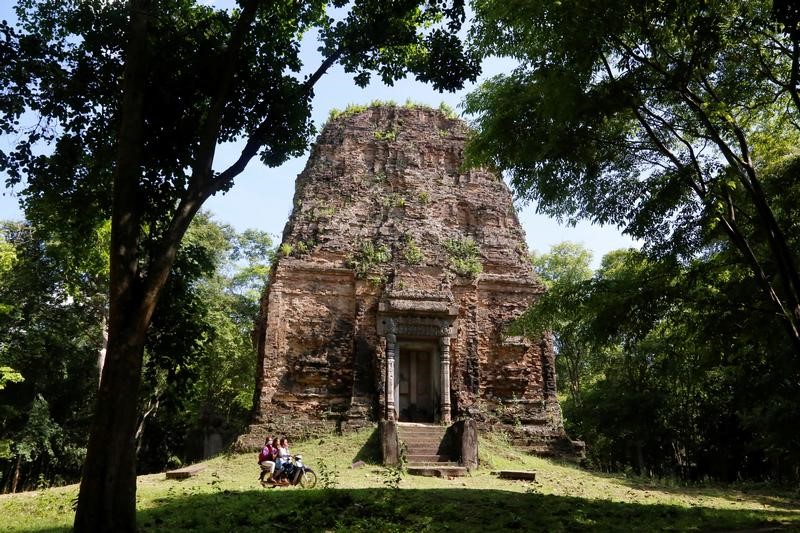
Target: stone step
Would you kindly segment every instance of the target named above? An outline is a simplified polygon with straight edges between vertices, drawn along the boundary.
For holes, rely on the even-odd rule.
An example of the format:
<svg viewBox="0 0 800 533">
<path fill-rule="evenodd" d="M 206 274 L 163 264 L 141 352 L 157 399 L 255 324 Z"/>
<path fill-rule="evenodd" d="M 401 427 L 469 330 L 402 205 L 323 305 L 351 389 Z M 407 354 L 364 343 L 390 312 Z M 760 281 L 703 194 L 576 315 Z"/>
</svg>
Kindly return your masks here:
<svg viewBox="0 0 800 533">
<path fill-rule="evenodd" d="M 407 446 L 416 445 L 429 445 L 438 444 L 442 443 L 442 439 L 430 438 L 423 438 L 416 437 L 412 438 L 399 438 L 400 441 L 405 443 Z"/>
<path fill-rule="evenodd" d="M 424 456 L 441 455 L 445 455 L 444 450 L 440 450 L 439 448 L 419 448 L 417 449 L 408 449 L 406 452 L 407 456 L 426 455 Z"/>
<path fill-rule="evenodd" d="M 584 453 L 582 448 L 577 448 L 567 443 L 551 443 L 549 444 L 544 444 L 525 446 L 514 446 L 514 448 L 521 453 L 547 458 L 559 458 L 569 460 L 578 460 L 582 459 Z"/>
<path fill-rule="evenodd" d="M 412 424 L 399 423 L 397 426 L 398 431 L 438 431 L 442 432 L 446 431 L 447 427 L 448 426 L 431 424 L 432 425 Z"/>
<path fill-rule="evenodd" d="M 455 477 L 461 477 L 466 476 L 468 472 L 465 467 L 457 466 L 447 466 L 431 465 L 415 466 L 409 465 L 407 468 L 407 472 L 411 475 L 446 478 Z"/>
<path fill-rule="evenodd" d="M 421 431 L 413 430 L 399 430 L 397 435 L 401 438 L 406 437 L 415 437 L 438 438 L 443 438 L 445 435 L 445 431 L 439 430 L 434 431 L 430 430 Z"/>
<path fill-rule="evenodd" d="M 402 423 L 398 423 L 397 426 L 398 431 L 434 431 L 443 432 L 447 430 L 447 426 L 435 424 L 424 424 Z"/>
<path fill-rule="evenodd" d="M 444 439 L 444 435 L 428 434 L 398 434 L 398 439 L 402 441 L 435 441 L 440 442 Z"/>
<path fill-rule="evenodd" d="M 442 454 L 449 453 L 451 449 L 436 444 L 434 445 L 429 445 L 405 446 L 405 453 L 408 455 L 423 455 Z"/>
<path fill-rule="evenodd" d="M 547 446 L 514 446 L 515 449 L 522 453 L 533 455 L 541 457 L 553 457 L 557 455 L 559 451 Z"/>
<path fill-rule="evenodd" d="M 169 471 L 166 472 L 166 479 L 185 479 L 196 475 L 200 472 L 206 469 L 206 464 L 195 464 L 183 468 Z"/>
<path fill-rule="evenodd" d="M 559 436 L 540 435 L 542 436 L 520 437 L 514 437 L 510 439 L 510 443 L 515 446 L 536 445 L 549 445 L 553 443 L 565 442 L 569 443 L 563 437 Z"/>
<path fill-rule="evenodd" d="M 410 464 L 417 463 L 426 465 L 433 464 L 441 464 L 449 461 L 450 457 L 446 453 L 450 451 L 443 443 L 447 428 L 445 426 L 435 425 L 409 424 L 400 423 L 398 427 L 398 437 L 405 449 Z"/>
<path fill-rule="evenodd" d="M 448 455 L 442 454 L 408 454 L 407 459 L 408 463 L 429 463 L 446 462 L 450 462 L 452 458 Z"/>
<path fill-rule="evenodd" d="M 497 475 L 502 479 L 536 481 L 536 473 L 533 471 L 507 470 L 497 472 Z"/>
<path fill-rule="evenodd" d="M 405 441 L 401 441 L 405 446 L 406 450 L 419 449 L 439 449 L 443 444 L 439 441 L 411 441 L 413 442 Z"/>
</svg>

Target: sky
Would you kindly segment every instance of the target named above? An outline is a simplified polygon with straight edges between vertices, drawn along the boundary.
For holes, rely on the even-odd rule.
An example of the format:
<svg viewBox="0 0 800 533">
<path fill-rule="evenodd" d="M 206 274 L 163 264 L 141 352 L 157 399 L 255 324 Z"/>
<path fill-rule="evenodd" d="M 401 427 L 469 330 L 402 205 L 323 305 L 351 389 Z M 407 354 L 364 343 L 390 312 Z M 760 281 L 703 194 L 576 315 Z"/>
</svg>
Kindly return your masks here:
<svg viewBox="0 0 800 533">
<path fill-rule="evenodd" d="M 276 168 L 267 168 L 255 158 L 237 180 L 229 192 L 210 198 L 204 208 L 212 213 L 217 221 L 230 224 L 239 231 L 249 228 L 255 228 L 275 235 L 276 243 L 291 212 L 295 178 L 302 171 L 308 157 L 307 153 Z M 403 103 L 409 100 L 435 107 L 444 102 L 461 114 L 463 98 L 484 79 L 495 75 L 509 72 L 515 64 L 509 60 L 494 58 L 484 62 L 482 76 L 474 83 L 455 93 L 439 93 L 429 86 L 411 79 L 402 80 L 391 87 L 373 80 L 365 89 L 357 87 L 341 67 L 335 66 L 316 85 L 312 117 L 319 131 L 333 108 L 344 109 L 349 103 L 364 104 L 374 100 L 393 101 Z M 614 227 L 604 227 L 583 222 L 572 228 L 537 212 L 535 204 L 519 206 L 519 219 L 525 231 L 529 250 L 546 253 L 552 245 L 568 240 L 580 243 L 593 252 L 593 266 L 597 267 L 603 255 L 611 250 L 638 245 Z M 20 219 L 24 216 L 17 206 L 19 186 L 14 190 L 3 189 L 0 199 L 0 219 Z M 308 34 L 302 43 L 301 57 L 304 64 L 304 72 L 315 70 L 320 61 L 315 34 Z M 243 143 L 221 145 L 218 149 L 214 168 L 221 171 L 237 158 Z M 11 0 L 0 0 L 0 19 L 14 21 Z M 233 0 L 203 0 L 227 8 Z M 0 147 L 8 148 L 11 140 L 0 138 Z"/>
</svg>

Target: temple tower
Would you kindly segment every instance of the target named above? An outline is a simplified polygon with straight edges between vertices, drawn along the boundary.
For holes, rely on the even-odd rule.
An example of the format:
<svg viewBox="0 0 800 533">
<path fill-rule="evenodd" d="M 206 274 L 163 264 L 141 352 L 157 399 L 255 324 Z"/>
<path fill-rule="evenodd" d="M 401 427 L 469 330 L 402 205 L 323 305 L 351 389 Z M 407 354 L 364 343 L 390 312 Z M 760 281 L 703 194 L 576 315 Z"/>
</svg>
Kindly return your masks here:
<svg viewBox="0 0 800 533">
<path fill-rule="evenodd" d="M 546 437 L 564 437 L 556 393 L 553 347 L 549 337 L 533 340 L 506 336 L 505 330 L 545 289 L 532 270 L 525 241 L 508 188 L 498 176 L 485 169 L 463 170 L 463 151 L 468 132 L 466 124 L 437 110 L 419 107 L 376 106 L 342 114 L 327 123 L 312 150 L 306 168 L 297 178 L 294 205 L 262 304 L 262 310 L 255 333 L 260 357 L 257 391 L 256 423 L 287 431 L 337 425 L 344 429 L 383 419 L 446 424 L 459 417 L 470 417 L 485 425 L 506 424 Z"/>
</svg>

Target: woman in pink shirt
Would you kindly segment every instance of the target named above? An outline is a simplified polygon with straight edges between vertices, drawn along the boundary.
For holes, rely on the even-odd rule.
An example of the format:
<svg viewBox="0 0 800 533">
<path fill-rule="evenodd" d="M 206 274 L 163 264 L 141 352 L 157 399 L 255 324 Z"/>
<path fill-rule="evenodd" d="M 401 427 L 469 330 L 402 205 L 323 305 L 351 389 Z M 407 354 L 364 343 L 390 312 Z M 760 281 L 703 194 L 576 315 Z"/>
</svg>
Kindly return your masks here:
<svg viewBox="0 0 800 533">
<path fill-rule="evenodd" d="M 263 483 L 265 482 L 264 477 L 267 472 L 269 472 L 269 476 L 267 482 L 272 480 L 275 469 L 275 460 L 277 456 L 277 449 L 275 446 L 278 440 L 271 436 L 266 439 L 263 447 L 259 455 L 258 462 L 261 467 L 261 472 L 258 480 Z"/>
</svg>

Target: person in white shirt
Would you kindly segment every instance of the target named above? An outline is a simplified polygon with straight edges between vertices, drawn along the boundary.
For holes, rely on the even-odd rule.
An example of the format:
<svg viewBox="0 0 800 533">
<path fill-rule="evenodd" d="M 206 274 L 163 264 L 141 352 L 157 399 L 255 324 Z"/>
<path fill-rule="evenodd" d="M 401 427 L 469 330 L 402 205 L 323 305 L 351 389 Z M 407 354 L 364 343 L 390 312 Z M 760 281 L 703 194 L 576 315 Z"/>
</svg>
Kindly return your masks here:
<svg viewBox="0 0 800 533">
<path fill-rule="evenodd" d="M 288 446 L 288 439 L 284 437 L 280 439 L 278 450 L 276 463 L 275 467 L 275 471 L 273 475 L 273 479 L 278 479 L 281 473 L 284 469 L 286 465 L 290 462 L 291 455 Z"/>
</svg>

